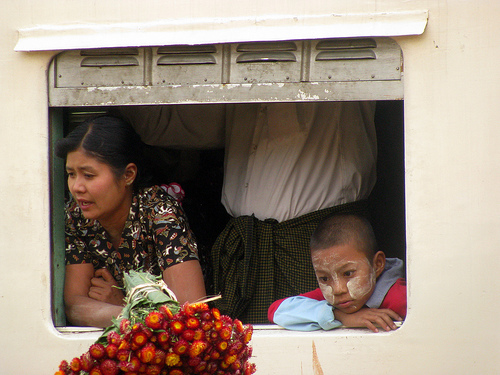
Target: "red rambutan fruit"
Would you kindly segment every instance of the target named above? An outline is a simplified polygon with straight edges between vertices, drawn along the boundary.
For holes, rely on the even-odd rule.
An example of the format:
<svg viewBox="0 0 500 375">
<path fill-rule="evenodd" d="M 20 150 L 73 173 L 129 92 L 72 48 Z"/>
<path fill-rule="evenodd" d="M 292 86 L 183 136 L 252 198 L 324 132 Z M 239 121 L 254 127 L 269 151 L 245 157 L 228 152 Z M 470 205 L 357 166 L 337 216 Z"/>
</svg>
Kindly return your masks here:
<svg viewBox="0 0 500 375">
<path fill-rule="evenodd" d="M 186 327 L 190 329 L 198 329 L 196 328 L 200 327 L 200 323 L 199 319 L 193 316 L 194 317 L 189 317 L 185 322 Z"/>
<path fill-rule="evenodd" d="M 255 373 L 256 371 L 256 365 L 253 363 L 246 362 L 244 366 L 244 375 L 251 375 Z"/>
<path fill-rule="evenodd" d="M 185 327 L 184 323 L 182 321 L 178 320 L 174 320 L 170 322 L 170 329 L 173 334 L 177 335 L 181 334 Z"/>
<path fill-rule="evenodd" d="M 131 335 L 129 335 L 128 338 L 128 340 L 123 339 L 118 347 L 119 350 L 126 349 L 126 350 L 130 350 L 130 346 Z"/>
<path fill-rule="evenodd" d="M 204 331 L 208 331 L 211 330 L 214 326 L 214 322 L 210 321 L 203 321 L 202 325 L 201 323 L 201 327 Z"/>
<path fill-rule="evenodd" d="M 141 363 L 139 359 L 137 357 L 133 356 L 128 360 L 120 361 L 118 365 L 119 369 L 124 372 L 129 373 L 134 373 L 138 371 L 140 367 Z"/>
<path fill-rule="evenodd" d="M 164 364 L 166 356 L 166 351 L 161 349 L 156 348 L 155 355 L 152 361 L 152 363 L 160 365 L 162 368 Z"/>
<path fill-rule="evenodd" d="M 172 348 L 173 352 L 179 355 L 182 355 L 188 351 L 189 345 L 187 341 L 183 339 L 181 339 L 175 343 Z"/>
<path fill-rule="evenodd" d="M 191 358 L 198 356 L 205 351 L 208 347 L 208 343 L 204 341 L 200 340 L 198 340 L 193 342 L 189 348 L 188 353 Z"/>
<path fill-rule="evenodd" d="M 122 372 L 129 373 L 134 372 L 133 368 L 133 364 L 127 361 L 121 361 L 118 363 L 118 367 Z"/>
<path fill-rule="evenodd" d="M 155 348 L 154 344 L 150 343 L 147 343 L 142 347 L 138 353 L 138 358 L 144 363 L 148 363 L 152 361 L 155 356 L 156 349 Z"/>
<path fill-rule="evenodd" d="M 145 321 L 146 326 L 150 328 L 150 329 L 157 330 L 162 328 L 162 324 L 164 319 L 163 315 L 158 311 L 152 311 L 146 316 Z"/>
<path fill-rule="evenodd" d="M 140 348 L 141 347 L 146 344 L 147 340 L 148 342 L 148 337 L 144 331 L 138 331 L 140 332 L 135 332 L 132 336 L 132 347 Z"/>
<path fill-rule="evenodd" d="M 253 333 L 253 326 L 249 325 L 248 325 L 244 328 L 242 340 L 244 344 L 248 344 L 250 341 L 252 337 Z"/>
<path fill-rule="evenodd" d="M 195 310 L 192 305 L 189 304 L 189 302 L 186 302 L 181 306 L 180 313 L 188 317 L 194 316 L 195 314 Z"/>
<path fill-rule="evenodd" d="M 213 317 L 211 312 L 209 311 L 203 311 L 200 315 L 200 319 L 203 321 L 207 321 L 212 320 Z"/>
<path fill-rule="evenodd" d="M 191 304 L 192 307 L 195 311 L 195 313 L 200 313 L 205 312 L 210 310 L 210 309 L 207 303 L 201 302 L 196 302 Z"/>
<path fill-rule="evenodd" d="M 128 361 L 130 357 L 131 353 L 131 351 L 127 349 L 119 349 L 116 354 L 116 359 L 119 361 Z"/>
<path fill-rule="evenodd" d="M 225 325 L 220 329 L 219 334 L 220 338 L 223 340 L 228 340 L 231 338 L 232 332 L 232 328 L 226 325 Z"/>
<path fill-rule="evenodd" d="M 146 369 L 145 375 L 160 375 L 162 369 L 159 365 L 155 364 L 149 364 Z"/>
<path fill-rule="evenodd" d="M 105 348 L 107 356 L 112 359 L 116 357 L 118 350 L 119 350 L 117 345 L 113 344 L 110 344 Z"/>
<path fill-rule="evenodd" d="M 233 322 L 235 328 L 238 333 L 242 333 L 244 329 L 244 326 L 242 322 L 238 319 L 234 319 Z"/>
<path fill-rule="evenodd" d="M 137 322 L 131 326 L 131 331 L 135 333 L 135 332 L 139 332 L 144 330 L 145 327 L 144 326 L 141 322 Z"/>
<path fill-rule="evenodd" d="M 237 355 L 236 354 L 230 355 L 229 354 L 224 357 L 223 363 L 228 363 L 226 364 L 230 365 L 237 359 Z"/>
<path fill-rule="evenodd" d="M 216 343 L 216 347 L 219 352 L 224 352 L 228 347 L 228 342 L 223 340 L 220 341 Z"/>
<path fill-rule="evenodd" d="M 105 359 L 99 366 L 100 369 L 102 373 L 102 375 L 117 375 L 119 371 L 118 365 L 114 360 L 110 359 Z"/>
<path fill-rule="evenodd" d="M 205 332 L 201 329 L 197 329 L 195 332 L 194 336 L 193 337 L 194 340 L 199 340 L 205 337 Z"/>
<path fill-rule="evenodd" d="M 233 323 L 233 321 L 231 317 L 227 315 L 222 315 L 221 314 L 220 319 L 224 324 L 231 326 Z"/>
<path fill-rule="evenodd" d="M 218 351 L 216 350 L 212 350 L 210 354 L 210 358 L 213 360 L 217 360 L 221 357 L 221 353 Z"/>
<path fill-rule="evenodd" d="M 163 305 L 159 307 L 159 312 L 163 315 L 169 320 L 171 320 L 174 318 L 174 314 L 172 312 L 168 307 L 167 305 Z"/>
<path fill-rule="evenodd" d="M 80 358 L 76 357 L 72 359 L 69 365 L 71 370 L 75 372 L 79 372 L 81 369 L 81 365 Z"/>
<path fill-rule="evenodd" d="M 213 328 L 217 331 L 219 331 L 224 325 L 223 321 L 217 320 L 213 322 L 214 326 Z"/>
<path fill-rule="evenodd" d="M 165 362 L 166 366 L 170 367 L 174 367 L 180 364 L 181 362 L 180 357 L 177 353 L 171 352 L 166 355 Z"/>
<path fill-rule="evenodd" d="M 103 374 L 99 366 L 94 366 L 96 367 L 92 368 L 89 374 L 90 375 L 103 375 Z"/>
<path fill-rule="evenodd" d="M 229 346 L 228 353 L 230 355 L 239 354 L 240 352 L 244 348 L 244 344 L 240 341 L 235 341 Z"/>
<path fill-rule="evenodd" d="M 107 354 L 103 345 L 99 343 L 95 343 L 91 345 L 89 349 L 89 352 L 92 357 L 93 358 L 97 360 L 101 359 Z"/>
<path fill-rule="evenodd" d="M 238 359 L 237 359 L 231 364 L 231 368 L 233 371 L 237 371 L 242 369 L 242 362 Z"/>
<path fill-rule="evenodd" d="M 131 324 L 130 320 L 126 319 L 122 319 L 120 322 L 120 326 L 119 327 L 121 334 L 126 334 L 131 331 Z"/>
<path fill-rule="evenodd" d="M 217 370 L 218 364 L 217 362 L 213 361 L 209 362 L 208 362 L 207 366 L 206 371 L 208 374 L 215 374 Z"/>
<path fill-rule="evenodd" d="M 207 366 L 207 362 L 205 361 L 201 361 L 196 367 L 195 365 L 194 372 L 195 374 L 199 374 L 206 370 Z"/>
<path fill-rule="evenodd" d="M 213 318 L 216 320 L 219 320 L 221 316 L 220 311 L 216 308 L 212 308 L 211 310 Z"/>
<path fill-rule="evenodd" d="M 85 352 L 80 356 L 81 368 L 83 371 L 90 372 L 90 371 L 96 364 L 96 362 L 92 357 L 89 352 Z"/>
<path fill-rule="evenodd" d="M 161 331 L 156 334 L 156 340 L 157 344 L 163 348 L 163 349 L 168 348 L 169 344 L 170 336 L 168 332 L 166 331 Z"/>
<path fill-rule="evenodd" d="M 191 329 L 186 329 L 181 333 L 181 337 L 186 340 L 189 341 L 194 341 L 195 331 Z"/>
<path fill-rule="evenodd" d="M 108 344 L 113 344 L 117 346 L 119 346 L 122 340 L 122 338 L 119 333 L 114 331 L 110 331 L 107 336 L 107 340 Z"/>
<path fill-rule="evenodd" d="M 65 372 L 69 371 L 70 367 L 69 368 L 69 364 L 66 360 L 62 360 L 59 365 L 58 369 L 61 371 Z"/>
</svg>

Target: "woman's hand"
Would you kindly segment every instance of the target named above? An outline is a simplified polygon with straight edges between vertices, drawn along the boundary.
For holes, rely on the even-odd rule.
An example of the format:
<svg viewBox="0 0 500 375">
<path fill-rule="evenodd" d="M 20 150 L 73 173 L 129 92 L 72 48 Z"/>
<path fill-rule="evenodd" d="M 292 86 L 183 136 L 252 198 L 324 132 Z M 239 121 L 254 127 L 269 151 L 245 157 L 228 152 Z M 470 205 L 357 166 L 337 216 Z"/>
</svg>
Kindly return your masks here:
<svg viewBox="0 0 500 375">
<path fill-rule="evenodd" d="M 99 301 L 119 306 L 123 306 L 124 302 L 124 295 L 118 284 L 110 272 L 105 268 L 95 270 L 94 277 L 90 279 L 91 285 L 88 294 L 89 297 Z"/>
<path fill-rule="evenodd" d="M 64 294 L 66 315 L 70 323 L 77 326 L 82 326 L 107 327 L 112 323 L 112 319 L 119 315 L 123 308 L 121 304 L 119 306 L 89 297 L 89 291 L 92 286 L 91 280 L 95 277 L 96 273 L 91 263 L 83 263 L 81 264 L 75 264 L 67 265 L 66 268 Z"/>
<path fill-rule="evenodd" d="M 344 326 L 349 327 L 364 327 L 368 328 L 374 332 L 378 332 L 377 325 L 386 331 L 394 330 L 398 327 L 394 324 L 394 320 L 399 321 L 404 320 L 396 313 L 389 309 L 363 308 L 353 313 L 345 313 L 339 310 L 335 309 L 334 312 L 335 319 L 341 321 Z"/>
</svg>

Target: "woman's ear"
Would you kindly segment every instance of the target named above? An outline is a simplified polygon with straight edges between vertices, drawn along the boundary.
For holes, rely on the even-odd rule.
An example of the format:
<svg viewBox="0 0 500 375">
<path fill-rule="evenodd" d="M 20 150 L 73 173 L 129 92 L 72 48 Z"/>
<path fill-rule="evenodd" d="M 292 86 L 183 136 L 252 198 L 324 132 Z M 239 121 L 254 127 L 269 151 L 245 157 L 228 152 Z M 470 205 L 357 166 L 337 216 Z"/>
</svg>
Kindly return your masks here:
<svg viewBox="0 0 500 375">
<path fill-rule="evenodd" d="M 124 175 L 125 179 L 126 185 L 129 186 L 133 184 L 137 176 L 137 168 L 136 164 L 132 163 L 130 163 L 126 166 Z"/>
<path fill-rule="evenodd" d="M 376 273 L 376 277 L 378 278 L 385 268 L 386 258 L 384 253 L 385 252 L 379 251 L 374 255 L 373 262 L 373 267 Z"/>
</svg>

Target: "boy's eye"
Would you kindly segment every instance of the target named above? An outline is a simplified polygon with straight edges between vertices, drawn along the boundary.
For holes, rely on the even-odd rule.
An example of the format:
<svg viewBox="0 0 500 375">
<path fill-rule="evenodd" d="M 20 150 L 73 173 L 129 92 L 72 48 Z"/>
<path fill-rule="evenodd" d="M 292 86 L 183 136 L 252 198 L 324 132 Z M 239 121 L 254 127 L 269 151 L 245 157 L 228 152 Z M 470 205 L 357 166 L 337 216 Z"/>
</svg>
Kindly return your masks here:
<svg viewBox="0 0 500 375">
<path fill-rule="evenodd" d="M 70 177 L 74 177 L 75 173 L 73 172 L 67 172 L 67 176 Z"/>
<path fill-rule="evenodd" d="M 325 283 L 327 282 L 329 278 L 326 276 L 322 276 L 318 278 L 320 282 Z"/>
<path fill-rule="evenodd" d="M 348 270 L 350 271 L 345 271 L 344 274 L 345 277 L 350 277 L 354 275 L 355 271 L 353 270 Z"/>
<path fill-rule="evenodd" d="M 94 176 L 94 175 L 86 173 L 85 175 L 84 173 L 84 177 L 88 179 L 95 177 Z"/>
</svg>

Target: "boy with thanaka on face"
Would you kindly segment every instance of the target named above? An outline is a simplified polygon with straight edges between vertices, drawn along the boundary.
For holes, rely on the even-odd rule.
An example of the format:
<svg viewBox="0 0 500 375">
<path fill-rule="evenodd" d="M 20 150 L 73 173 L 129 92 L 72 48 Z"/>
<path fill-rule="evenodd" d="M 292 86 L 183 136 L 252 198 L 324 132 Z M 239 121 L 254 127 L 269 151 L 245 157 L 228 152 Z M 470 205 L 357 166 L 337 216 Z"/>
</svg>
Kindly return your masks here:
<svg viewBox="0 0 500 375">
<path fill-rule="evenodd" d="M 379 331 L 379 327 L 386 331 L 397 329 L 395 321 L 402 321 L 406 315 L 406 286 L 403 262 L 396 258 L 386 258 L 384 252 L 378 250 L 373 229 L 366 218 L 357 215 L 347 214 L 328 217 L 318 225 L 311 238 L 310 245 L 312 262 L 320 288 L 310 292 L 276 301 L 269 307 L 268 316 L 270 321 L 288 329 L 306 331 L 321 329 L 328 330 L 341 326 L 352 327 L 365 327 L 375 332 Z"/>
</svg>

